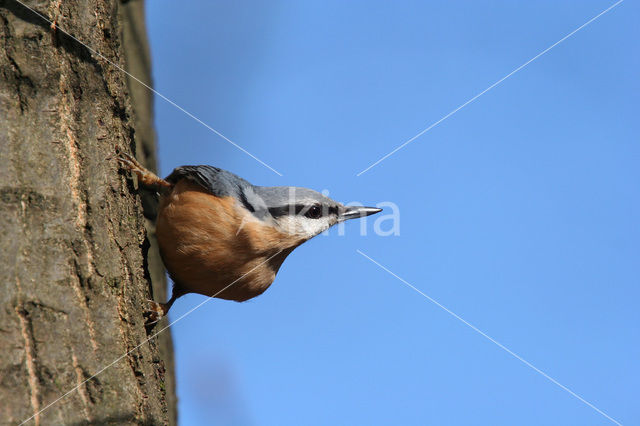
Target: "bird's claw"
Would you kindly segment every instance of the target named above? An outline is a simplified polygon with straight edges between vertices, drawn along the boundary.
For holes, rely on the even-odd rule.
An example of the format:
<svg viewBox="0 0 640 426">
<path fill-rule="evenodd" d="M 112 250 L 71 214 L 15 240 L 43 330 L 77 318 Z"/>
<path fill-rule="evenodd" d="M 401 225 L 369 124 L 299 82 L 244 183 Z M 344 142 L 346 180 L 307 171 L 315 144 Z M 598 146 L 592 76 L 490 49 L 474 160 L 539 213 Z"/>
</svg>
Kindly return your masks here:
<svg viewBox="0 0 640 426">
<path fill-rule="evenodd" d="M 172 184 L 163 179 L 162 179 L 147 169 L 135 159 L 132 155 L 122 152 L 117 155 L 116 159 L 123 169 L 127 170 L 136 175 L 138 179 L 143 185 L 170 188 Z"/>
<path fill-rule="evenodd" d="M 120 153 L 115 159 L 120 163 L 123 168 L 133 172 L 137 174 L 142 174 L 148 171 L 133 157 L 129 154 L 125 153 Z"/>
<path fill-rule="evenodd" d="M 152 300 L 147 300 L 147 310 L 142 314 L 145 318 L 145 325 L 149 326 L 153 325 L 162 319 L 166 315 L 167 311 L 164 304 L 156 302 Z"/>
</svg>

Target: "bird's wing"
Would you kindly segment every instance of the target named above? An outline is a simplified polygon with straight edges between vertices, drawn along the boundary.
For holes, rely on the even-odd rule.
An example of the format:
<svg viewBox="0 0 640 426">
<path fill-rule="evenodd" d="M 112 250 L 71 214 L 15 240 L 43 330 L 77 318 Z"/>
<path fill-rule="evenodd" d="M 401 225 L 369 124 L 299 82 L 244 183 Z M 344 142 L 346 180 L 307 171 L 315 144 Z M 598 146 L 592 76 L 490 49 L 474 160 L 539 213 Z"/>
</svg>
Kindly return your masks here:
<svg viewBox="0 0 640 426">
<path fill-rule="evenodd" d="M 216 167 L 205 165 L 200 165 L 196 166 L 182 166 L 175 169 L 165 180 L 175 184 L 182 179 L 186 179 L 199 185 L 205 190 L 215 196 L 220 197 L 232 196 L 236 197 L 243 192 L 244 188 L 253 186 L 249 182 L 230 172 Z"/>
</svg>

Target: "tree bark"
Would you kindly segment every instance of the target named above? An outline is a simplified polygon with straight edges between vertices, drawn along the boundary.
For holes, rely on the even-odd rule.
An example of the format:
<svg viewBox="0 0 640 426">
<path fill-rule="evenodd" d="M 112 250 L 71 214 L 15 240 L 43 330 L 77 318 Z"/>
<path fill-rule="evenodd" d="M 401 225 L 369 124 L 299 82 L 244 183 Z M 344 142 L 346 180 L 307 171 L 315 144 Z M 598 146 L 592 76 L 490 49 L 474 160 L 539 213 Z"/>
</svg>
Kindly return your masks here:
<svg viewBox="0 0 640 426">
<path fill-rule="evenodd" d="M 150 69 L 141 4 L 136 1 L 123 5 L 109 0 L 33 1 L 24 3 L 109 60 L 104 59 L 59 29 L 53 31 L 48 21 L 13 0 L 0 0 L 0 287 L 0 423 L 16 425 L 31 417 L 29 424 L 175 424 L 175 398 L 173 392 L 171 341 L 167 331 L 149 340 L 142 313 L 153 289 L 158 299 L 164 298 L 164 275 L 153 233 L 153 195 L 144 196 L 145 213 L 134 182 L 126 178 L 113 158 L 117 146 L 138 156 L 148 168 L 156 167 L 150 95 L 139 90 L 115 64 L 149 83 Z"/>
</svg>

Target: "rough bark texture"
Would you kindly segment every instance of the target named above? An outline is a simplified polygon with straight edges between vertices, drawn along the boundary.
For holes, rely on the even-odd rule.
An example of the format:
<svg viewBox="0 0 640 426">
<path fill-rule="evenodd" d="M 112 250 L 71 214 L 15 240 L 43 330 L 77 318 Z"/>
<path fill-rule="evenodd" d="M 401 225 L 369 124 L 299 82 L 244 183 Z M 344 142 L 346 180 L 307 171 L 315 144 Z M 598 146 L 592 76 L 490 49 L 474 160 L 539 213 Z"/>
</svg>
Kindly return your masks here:
<svg viewBox="0 0 640 426">
<path fill-rule="evenodd" d="M 140 0 L 124 1 L 120 9 L 122 18 L 123 28 L 124 55 L 126 60 L 127 71 L 150 87 L 154 86 L 151 80 L 151 61 L 145 21 L 144 1 Z M 136 131 L 136 158 L 150 170 L 157 172 L 156 138 L 153 123 L 154 112 L 153 107 L 153 93 L 146 87 L 127 75 L 127 83 L 134 114 L 134 127 Z M 166 272 L 160 254 L 155 229 L 155 223 L 159 201 L 158 193 L 141 190 L 141 195 L 148 241 L 148 250 L 146 254 L 147 268 L 151 280 L 154 299 L 158 301 L 168 300 Z M 177 403 L 175 386 L 173 348 L 171 335 L 168 329 L 158 335 L 158 343 L 161 357 L 167 372 L 165 376 L 166 401 L 168 410 L 167 417 L 170 425 L 177 424 Z M 164 319 L 156 328 L 160 330 L 166 327 L 168 319 Z"/>
<path fill-rule="evenodd" d="M 134 89 L 130 98 L 126 75 L 60 31 L 52 31 L 50 24 L 13 0 L 0 0 L 0 287 L 0 424 L 18 424 L 35 414 L 29 424 L 166 424 L 175 422 L 173 384 L 163 359 L 172 360 L 161 351 L 170 351 L 170 338 L 147 340 L 142 313 L 146 299 L 150 298 L 150 276 L 154 279 L 156 293 L 164 293 L 164 278 L 151 231 L 149 239 L 145 227 L 153 224 L 143 216 L 142 204 L 132 181 L 127 179 L 113 159 L 116 145 L 129 152 L 138 152 L 148 166 L 155 162 L 150 98 Z M 126 59 L 143 59 L 137 66 L 147 67 L 140 79 L 149 80 L 149 63 L 143 24 L 140 6 L 136 1 L 126 5 L 107 0 L 41 1 L 25 2 L 44 16 L 57 20 L 59 26 L 124 69 Z M 68 395 L 46 408 L 69 391 Z"/>
</svg>

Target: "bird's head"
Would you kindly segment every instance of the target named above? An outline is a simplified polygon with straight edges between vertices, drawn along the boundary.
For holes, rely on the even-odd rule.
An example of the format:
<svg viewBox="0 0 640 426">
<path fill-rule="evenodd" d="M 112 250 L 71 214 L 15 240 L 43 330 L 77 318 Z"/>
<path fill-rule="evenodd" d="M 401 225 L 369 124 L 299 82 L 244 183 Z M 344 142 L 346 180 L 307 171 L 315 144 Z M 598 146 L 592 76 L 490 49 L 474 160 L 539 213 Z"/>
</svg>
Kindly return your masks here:
<svg viewBox="0 0 640 426">
<path fill-rule="evenodd" d="M 325 196 L 317 191 L 305 188 L 285 186 L 281 187 L 254 187 L 250 194 L 245 193 L 247 197 L 245 204 L 261 220 L 270 222 L 282 232 L 289 235 L 298 237 L 305 241 L 321 233 L 336 224 L 350 219 L 359 218 L 380 212 L 382 209 L 372 207 L 356 206 L 346 206 Z"/>
</svg>

